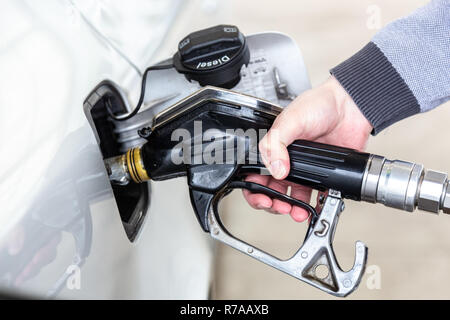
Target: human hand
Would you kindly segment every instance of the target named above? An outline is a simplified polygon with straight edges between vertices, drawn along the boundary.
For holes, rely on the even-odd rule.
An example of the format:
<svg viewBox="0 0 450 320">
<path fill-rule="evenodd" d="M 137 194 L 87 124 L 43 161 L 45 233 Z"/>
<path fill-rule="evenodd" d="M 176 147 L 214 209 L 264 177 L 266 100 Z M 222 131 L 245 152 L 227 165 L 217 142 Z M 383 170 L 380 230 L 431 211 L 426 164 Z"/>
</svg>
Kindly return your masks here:
<svg viewBox="0 0 450 320">
<path fill-rule="evenodd" d="M 308 140 L 360 150 L 364 149 L 369 136 L 373 128 L 344 89 L 334 77 L 331 77 L 321 85 L 305 92 L 299 96 L 279 114 L 269 131 L 259 143 L 259 147 L 262 159 L 271 174 L 266 176 L 254 174 L 247 176 L 246 180 L 264 185 L 282 193 L 286 193 L 289 186 L 291 186 L 291 196 L 309 203 L 312 190 L 307 187 L 294 184 L 284 181 L 290 171 L 290 164 L 287 146 L 296 140 L 301 139 Z M 266 210 L 273 213 L 290 214 L 295 221 L 301 222 L 309 218 L 306 210 L 267 196 L 262 194 L 255 194 L 243 189 L 244 197 L 253 208 Z"/>
</svg>

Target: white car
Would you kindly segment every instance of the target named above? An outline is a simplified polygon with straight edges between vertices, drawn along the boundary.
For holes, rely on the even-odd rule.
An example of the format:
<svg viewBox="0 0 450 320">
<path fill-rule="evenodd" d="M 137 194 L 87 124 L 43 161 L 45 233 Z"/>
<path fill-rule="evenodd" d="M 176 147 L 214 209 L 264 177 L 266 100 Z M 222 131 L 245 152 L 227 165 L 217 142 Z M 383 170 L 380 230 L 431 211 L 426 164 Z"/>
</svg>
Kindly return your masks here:
<svg viewBox="0 0 450 320">
<path fill-rule="evenodd" d="M 184 22 L 175 20 L 178 10 L 193 4 L 178 0 L 166 1 L 107 1 L 50 0 L 44 1 L 10 1 L 1 2 L 0 37 L 0 149 L 2 155 L 0 169 L 0 293 L 9 296 L 104 299 L 113 298 L 208 299 L 214 244 L 198 225 L 191 207 L 185 178 L 139 185 L 122 192 L 113 191 L 103 161 L 107 155 L 101 145 L 117 142 L 122 151 L 139 142 L 132 127 L 115 128 L 114 136 L 104 136 L 93 119 L 96 103 L 102 92 L 113 92 L 127 101 L 123 108 L 131 110 L 139 94 L 142 70 L 155 61 L 160 47 L 168 39 L 167 32 L 174 26 Z M 277 33 L 268 33 L 248 37 L 253 65 L 241 71 L 252 77 L 252 81 L 241 81 L 235 89 L 285 105 L 276 95 L 273 69 L 277 68 L 281 78 L 295 95 L 309 88 L 309 82 L 299 50 L 289 37 Z M 171 85 L 161 80 L 175 72 L 169 69 L 161 76 L 150 78 L 147 85 L 152 93 L 145 96 L 147 105 L 166 97 L 158 110 L 168 106 L 199 88 L 196 82 L 190 83 L 180 74 L 176 85 Z M 286 55 L 294 55 L 293 63 L 287 64 Z M 274 55 L 274 50 L 286 50 L 284 55 Z M 186 28 L 186 33 L 196 31 Z"/>
</svg>

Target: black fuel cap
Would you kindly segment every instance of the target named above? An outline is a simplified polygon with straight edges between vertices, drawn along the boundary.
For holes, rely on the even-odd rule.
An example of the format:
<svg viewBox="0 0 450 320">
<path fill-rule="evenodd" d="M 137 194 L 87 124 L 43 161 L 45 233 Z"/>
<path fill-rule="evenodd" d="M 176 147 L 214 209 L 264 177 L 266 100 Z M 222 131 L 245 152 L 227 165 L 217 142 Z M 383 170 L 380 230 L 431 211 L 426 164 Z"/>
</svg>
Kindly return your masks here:
<svg viewBox="0 0 450 320">
<path fill-rule="evenodd" d="M 219 25 L 191 33 L 178 43 L 178 51 L 173 58 L 173 63 L 176 70 L 185 75 L 188 80 L 197 80 L 201 86 L 210 85 L 226 88 L 232 88 L 240 81 L 240 70 L 243 65 L 247 65 L 250 59 L 250 54 L 247 46 L 245 37 L 236 26 L 230 25 Z"/>
</svg>

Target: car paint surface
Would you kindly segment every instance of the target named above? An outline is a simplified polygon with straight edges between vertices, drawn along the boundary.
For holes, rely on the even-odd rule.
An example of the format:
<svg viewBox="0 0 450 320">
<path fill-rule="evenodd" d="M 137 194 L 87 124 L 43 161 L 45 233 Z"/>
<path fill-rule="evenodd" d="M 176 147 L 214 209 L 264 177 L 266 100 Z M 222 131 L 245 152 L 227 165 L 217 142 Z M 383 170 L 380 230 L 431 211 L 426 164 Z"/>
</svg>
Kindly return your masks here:
<svg viewBox="0 0 450 320">
<path fill-rule="evenodd" d="M 132 96 L 140 78 L 131 64 L 145 66 L 156 51 L 180 5 L 180 1 L 151 1 L 144 6 L 135 0 L 122 7 L 119 2 L 73 1 L 49 1 L 44 2 L 26 1 L 3 1 L 0 37 L 0 151 L 2 155 L 0 170 L 1 181 L 0 242 L 0 291 L 30 296 L 68 298 L 206 298 L 209 288 L 212 247 L 206 235 L 201 232 L 188 203 L 188 194 L 182 179 L 152 186 L 151 204 L 146 223 L 139 239 L 132 244 L 126 237 L 96 139 L 83 111 L 83 100 L 95 85 L 105 79 L 111 79 Z M 135 31 L 148 31 L 145 44 L 131 46 L 142 34 Z M 118 21 L 132 23 L 123 29 Z"/>
</svg>

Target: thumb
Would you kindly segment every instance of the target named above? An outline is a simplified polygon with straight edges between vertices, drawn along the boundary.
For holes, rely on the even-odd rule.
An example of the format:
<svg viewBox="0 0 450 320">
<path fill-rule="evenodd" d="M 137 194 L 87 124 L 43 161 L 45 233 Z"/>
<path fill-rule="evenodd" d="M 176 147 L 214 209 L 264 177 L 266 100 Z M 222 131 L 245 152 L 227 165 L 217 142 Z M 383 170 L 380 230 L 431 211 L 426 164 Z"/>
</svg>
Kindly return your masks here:
<svg viewBox="0 0 450 320">
<path fill-rule="evenodd" d="M 301 133 L 301 126 L 296 116 L 291 113 L 290 108 L 286 108 L 277 118 L 269 131 L 259 143 L 259 148 L 263 162 L 273 177 L 279 180 L 285 179 L 290 170 L 290 161 L 287 146 L 293 142 Z"/>
</svg>

